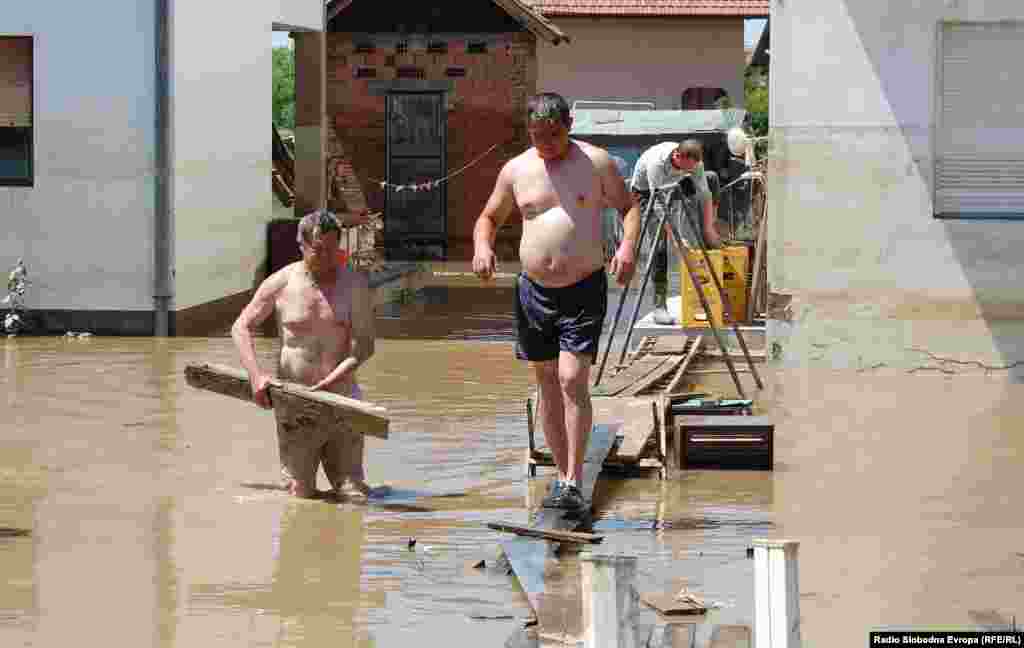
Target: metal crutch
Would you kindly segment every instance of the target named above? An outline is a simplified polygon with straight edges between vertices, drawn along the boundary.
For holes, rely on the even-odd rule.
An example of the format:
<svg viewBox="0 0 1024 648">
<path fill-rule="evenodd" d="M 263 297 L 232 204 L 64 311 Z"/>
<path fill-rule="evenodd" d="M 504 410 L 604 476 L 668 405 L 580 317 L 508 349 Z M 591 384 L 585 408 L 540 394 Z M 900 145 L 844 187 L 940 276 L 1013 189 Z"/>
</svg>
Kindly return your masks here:
<svg viewBox="0 0 1024 648">
<path fill-rule="evenodd" d="M 632 275 L 622 290 L 613 323 L 604 352 L 593 386 L 596 387 L 600 382 L 611 346 L 619 321 L 632 279 Z M 642 218 L 642 223 L 640 235 L 637 242 L 635 250 L 635 258 L 639 256 L 648 227 L 648 215 L 650 211 L 652 203 L 648 203 L 648 206 Z"/>
<path fill-rule="evenodd" d="M 697 236 L 697 241 L 710 274 L 722 300 L 725 311 L 723 315 L 723 324 L 726 324 L 724 314 L 729 313 L 728 323 L 736 336 L 751 372 L 759 389 L 765 388 L 755 367 L 744 338 L 732 314 L 733 310 L 728 294 L 724 289 L 712 264 L 702 236 Z M 699 232 L 693 220 L 693 215 L 688 208 L 689 199 L 683 195 L 685 216 L 693 232 Z M 728 357 L 727 349 L 723 348 L 723 356 Z M 706 310 L 710 323 L 711 319 L 711 312 Z"/>
</svg>

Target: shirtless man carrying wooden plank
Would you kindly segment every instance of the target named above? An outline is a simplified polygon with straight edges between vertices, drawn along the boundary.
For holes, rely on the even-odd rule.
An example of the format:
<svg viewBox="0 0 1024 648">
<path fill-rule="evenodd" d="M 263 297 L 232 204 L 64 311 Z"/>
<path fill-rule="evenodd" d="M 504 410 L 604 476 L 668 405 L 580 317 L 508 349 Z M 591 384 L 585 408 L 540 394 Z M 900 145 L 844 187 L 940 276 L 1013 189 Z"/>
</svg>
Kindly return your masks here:
<svg viewBox="0 0 1024 648">
<path fill-rule="evenodd" d="M 337 260 L 340 230 L 338 219 L 327 210 L 317 210 L 301 219 L 297 234 L 303 258 L 270 275 L 259 287 L 231 330 L 252 387 L 254 401 L 263 407 L 271 408 L 267 390 L 274 377 L 260 367 L 253 347 L 253 332 L 273 313 L 281 326 L 282 345 L 278 368 L 279 378 L 356 399 L 362 396 L 356 381 L 356 370 L 374 354 L 373 306 L 367 276 L 340 266 Z M 282 475 L 287 489 L 297 497 L 314 497 L 316 476 L 320 462 L 335 493 L 350 500 L 363 500 L 372 493 L 365 481 L 363 435 L 342 420 L 319 421 L 282 407 L 275 408 Z"/>
</svg>

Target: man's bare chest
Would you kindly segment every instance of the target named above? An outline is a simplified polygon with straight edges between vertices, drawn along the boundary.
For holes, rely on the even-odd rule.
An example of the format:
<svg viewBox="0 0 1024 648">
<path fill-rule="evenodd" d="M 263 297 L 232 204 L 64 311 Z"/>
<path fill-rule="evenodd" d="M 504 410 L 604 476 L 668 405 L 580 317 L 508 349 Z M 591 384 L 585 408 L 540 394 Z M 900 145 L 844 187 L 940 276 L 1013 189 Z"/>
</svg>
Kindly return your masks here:
<svg viewBox="0 0 1024 648">
<path fill-rule="evenodd" d="M 323 287 L 298 283 L 287 288 L 280 297 L 277 304 L 282 323 L 297 329 L 311 330 L 329 330 L 349 324 L 350 311 L 343 292 L 335 286 Z"/>
<path fill-rule="evenodd" d="M 577 165 L 572 168 L 564 169 L 557 172 L 548 172 L 542 168 L 540 170 L 532 169 L 522 174 L 513 185 L 517 205 L 526 220 L 530 220 L 556 207 L 561 207 L 566 213 L 571 214 L 592 212 L 602 205 L 602 192 L 600 180 L 590 165 Z"/>
</svg>

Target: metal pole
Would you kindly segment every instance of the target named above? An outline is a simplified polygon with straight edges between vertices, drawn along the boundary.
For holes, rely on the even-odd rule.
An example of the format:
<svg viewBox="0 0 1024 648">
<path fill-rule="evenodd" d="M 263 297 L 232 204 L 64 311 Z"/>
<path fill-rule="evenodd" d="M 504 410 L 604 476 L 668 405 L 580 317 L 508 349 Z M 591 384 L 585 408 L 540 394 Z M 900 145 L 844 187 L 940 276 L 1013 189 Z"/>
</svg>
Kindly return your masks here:
<svg viewBox="0 0 1024 648">
<path fill-rule="evenodd" d="M 668 221 L 666 226 L 676 246 L 677 251 L 686 267 L 696 292 L 707 315 L 709 327 L 717 342 L 741 398 L 747 399 L 734 365 L 719 331 L 715 326 L 711 308 L 704 293 L 702 285 L 695 271 L 683 245 L 681 238 L 672 222 Z"/>
<path fill-rule="evenodd" d="M 605 349 L 593 386 L 596 387 L 600 382 L 606 362 L 622 311 L 623 306 L 632 280 L 632 275 L 622 289 L 620 296 L 619 302 Z M 634 251 L 636 259 L 638 258 L 647 229 L 648 222 L 647 215 L 650 210 L 650 202 L 644 215 L 640 234 Z"/>
<path fill-rule="evenodd" d="M 658 237 L 666 221 L 667 215 L 667 209 L 662 215 L 658 224 L 652 233 L 652 239 L 653 243 L 644 276 L 637 299 L 630 325 L 627 330 L 627 336 L 621 351 L 618 363 L 620 366 L 623 361 L 631 339 L 633 328 L 637 320 L 643 297 L 653 266 Z M 654 199 L 652 193 L 652 204 Z"/>
<path fill-rule="evenodd" d="M 765 388 L 756 370 L 743 336 L 732 314 L 732 305 L 727 293 L 724 289 L 712 264 L 702 236 L 697 236 L 698 243 L 710 274 L 722 300 L 725 311 L 723 315 L 723 321 L 728 312 L 728 320 L 737 338 L 752 374 L 759 389 Z M 699 232 L 693 220 L 693 214 L 687 209 L 688 205 L 684 201 L 684 213 L 691 228 L 695 232 Z M 711 312 L 707 310 L 709 323 L 711 319 Z M 728 356 L 727 350 L 723 348 L 723 356 Z"/>
<path fill-rule="evenodd" d="M 174 296 L 172 266 L 173 261 L 171 212 L 172 208 L 171 139 L 172 117 L 170 111 L 170 96 L 169 92 L 170 76 L 170 0 L 156 0 L 156 61 L 155 161 L 154 256 L 154 337 L 167 337 L 170 333 L 170 318 L 171 302 Z"/>
</svg>

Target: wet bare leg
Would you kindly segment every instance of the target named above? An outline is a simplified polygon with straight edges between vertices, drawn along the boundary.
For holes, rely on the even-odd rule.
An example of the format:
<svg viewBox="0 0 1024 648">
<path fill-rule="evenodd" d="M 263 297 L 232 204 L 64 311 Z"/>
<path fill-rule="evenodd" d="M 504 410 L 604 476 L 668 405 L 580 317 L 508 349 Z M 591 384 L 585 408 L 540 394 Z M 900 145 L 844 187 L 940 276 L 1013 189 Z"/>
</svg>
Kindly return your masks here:
<svg viewBox="0 0 1024 648">
<path fill-rule="evenodd" d="M 589 387 L 589 374 L 593 359 L 588 355 L 584 355 L 562 351 L 558 363 L 558 377 L 562 399 L 564 404 L 564 422 L 567 445 L 566 455 L 569 466 L 566 474 L 567 480 L 576 480 L 578 486 L 582 476 L 582 467 L 593 419 L 593 413 Z"/>
<path fill-rule="evenodd" d="M 566 440 L 566 420 L 563 402 L 563 391 L 560 385 L 558 361 L 532 362 L 540 394 L 540 412 L 544 435 L 558 470 L 558 479 L 565 480 L 570 469 L 569 450 Z"/>
<path fill-rule="evenodd" d="M 365 441 L 363 435 L 350 429 L 346 424 L 342 424 L 332 434 L 330 439 L 324 448 L 322 459 L 324 468 L 332 487 L 339 496 L 346 499 L 364 500 L 373 494 L 373 489 L 365 482 L 364 451 Z"/>
</svg>

